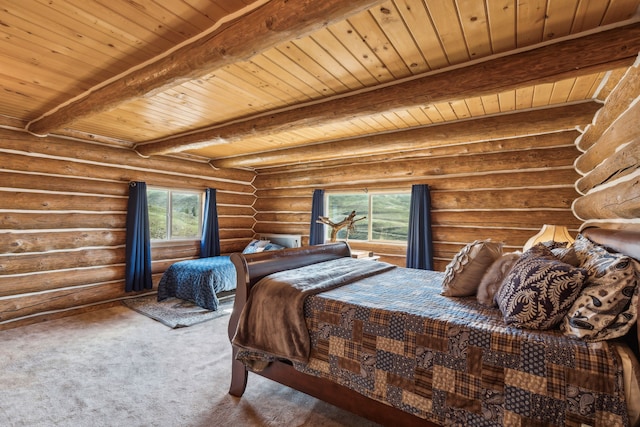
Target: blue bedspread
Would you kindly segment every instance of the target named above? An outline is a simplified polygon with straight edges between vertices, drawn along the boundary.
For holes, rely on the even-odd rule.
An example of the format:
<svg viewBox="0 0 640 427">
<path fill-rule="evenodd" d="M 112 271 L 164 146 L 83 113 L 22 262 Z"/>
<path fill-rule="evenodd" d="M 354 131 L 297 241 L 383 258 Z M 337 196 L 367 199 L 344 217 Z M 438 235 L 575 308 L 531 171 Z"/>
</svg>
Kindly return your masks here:
<svg viewBox="0 0 640 427">
<path fill-rule="evenodd" d="M 171 297 L 175 297 L 190 301 L 204 308 L 214 311 L 218 309 L 218 300 L 216 293 L 224 291 L 234 290 L 236 286 L 236 271 L 229 256 L 218 256 L 178 262 L 170 266 L 163 275 L 158 286 L 158 302 Z"/>
</svg>

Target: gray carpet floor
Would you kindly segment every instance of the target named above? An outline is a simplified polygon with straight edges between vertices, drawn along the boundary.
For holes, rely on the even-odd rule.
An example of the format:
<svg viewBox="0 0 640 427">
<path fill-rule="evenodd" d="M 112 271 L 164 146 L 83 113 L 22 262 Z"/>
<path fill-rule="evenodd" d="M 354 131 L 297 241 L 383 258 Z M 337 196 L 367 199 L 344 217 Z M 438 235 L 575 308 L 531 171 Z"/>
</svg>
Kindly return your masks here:
<svg viewBox="0 0 640 427">
<path fill-rule="evenodd" d="M 129 426 L 235 426 L 375 426 L 375 424 L 306 395 L 257 376 L 250 375 L 247 389 L 242 399 L 228 395 L 231 349 L 227 336 L 228 315 L 185 328 L 173 329 L 123 306 L 115 307 L 0 332 L 0 426 Z"/>
</svg>

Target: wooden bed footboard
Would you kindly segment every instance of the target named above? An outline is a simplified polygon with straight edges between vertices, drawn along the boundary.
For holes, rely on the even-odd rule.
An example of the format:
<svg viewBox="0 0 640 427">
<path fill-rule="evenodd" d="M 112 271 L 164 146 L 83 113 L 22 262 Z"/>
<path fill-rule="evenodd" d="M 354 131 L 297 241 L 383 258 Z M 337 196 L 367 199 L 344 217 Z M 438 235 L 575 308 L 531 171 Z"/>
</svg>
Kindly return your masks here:
<svg viewBox="0 0 640 427">
<path fill-rule="evenodd" d="M 437 426 L 437 425 L 388 405 L 368 398 L 354 391 L 325 379 L 308 375 L 295 370 L 291 364 L 283 360 L 271 364 L 265 370 L 255 373 L 310 395 L 346 410 L 385 425 L 404 426 Z M 272 273 L 351 255 L 349 247 L 345 242 L 331 244 L 248 255 L 232 254 L 231 259 L 237 270 L 237 286 L 234 307 L 230 320 L 228 330 L 229 338 L 233 340 L 240 315 L 254 284 L 262 278 Z M 598 229 L 586 229 L 582 233 L 593 241 L 640 260 L 640 232 Z M 243 395 L 247 382 L 248 371 L 244 364 L 235 359 L 237 349 L 233 348 L 232 377 L 229 394 L 239 397 Z M 635 324 L 636 333 L 630 333 L 628 338 L 639 360 L 638 343 L 640 339 L 640 331 Z"/>
<path fill-rule="evenodd" d="M 229 340 L 233 339 L 242 309 L 245 305 L 252 287 L 262 278 L 272 273 L 339 258 L 352 256 L 349 245 L 343 242 L 329 244 L 264 252 L 252 254 L 245 254 L 235 253 L 231 255 L 231 260 L 237 271 L 237 284 L 233 310 L 229 321 L 228 330 Z M 246 388 L 247 372 L 245 365 L 235 359 L 237 349 L 233 348 L 232 377 L 230 393 L 235 396 L 241 396 Z"/>
</svg>

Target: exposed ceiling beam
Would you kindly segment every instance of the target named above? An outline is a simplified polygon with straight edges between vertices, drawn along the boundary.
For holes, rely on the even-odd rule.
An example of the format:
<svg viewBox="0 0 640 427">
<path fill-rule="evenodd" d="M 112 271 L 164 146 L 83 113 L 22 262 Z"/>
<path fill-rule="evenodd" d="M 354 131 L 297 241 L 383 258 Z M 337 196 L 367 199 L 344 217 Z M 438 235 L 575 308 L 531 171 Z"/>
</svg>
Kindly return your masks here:
<svg viewBox="0 0 640 427">
<path fill-rule="evenodd" d="M 236 142 L 248 137 L 265 136 L 295 129 L 342 122 L 352 118 L 380 113 L 381 105 L 387 112 L 451 100 L 481 96 L 528 86 L 556 81 L 560 79 L 590 74 L 633 64 L 640 48 L 640 23 L 630 25 L 545 46 L 513 55 L 498 58 L 473 65 L 419 78 L 324 102 L 262 116 L 253 119 L 168 138 L 159 141 L 140 144 L 135 149 L 142 155 L 165 154 L 193 150 L 221 143 Z"/>
<path fill-rule="evenodd" d="M 352 162 L 359 158 L 369 162 L 372 156 L 393 153 L 406 156 L 406 152 L 447 145 L 502 139 L 526 135 L 533 135 L 575 129 L 580 126 L 590 123 L 595 113 L 602 105 L 594 101 L 580 104 L 528 111 L 429 126 L 341 140 L 277 150 L 210 161 L 216 167 L 223 168 L 254 167 L 258 165 L 262 168 L 299 163 L 292 159 L 304 159 L 301 163 L 317 162 L 326 160 Z"/>
<path fill-rule="evenodd" d="M 30 123 L 27 130 L 37 135 L 46 135 L 52 131 L 69 125 L 82 118 L 110 110 L 123 103 L 144 96 L 148 96 L 187 81 L 207 74 L 226 65 L 250 58 L 283 42 L 302 37 L 352 15 L 375 6 L 384 1 L 380 0 L 325 0 L 321 1 L 305 0 L 272 0 L 201 39 L 186 45 L 172 53 L 150 64 L 90 93 L 82 98 L 61 107 L 51 114 Z"/>
</svg>

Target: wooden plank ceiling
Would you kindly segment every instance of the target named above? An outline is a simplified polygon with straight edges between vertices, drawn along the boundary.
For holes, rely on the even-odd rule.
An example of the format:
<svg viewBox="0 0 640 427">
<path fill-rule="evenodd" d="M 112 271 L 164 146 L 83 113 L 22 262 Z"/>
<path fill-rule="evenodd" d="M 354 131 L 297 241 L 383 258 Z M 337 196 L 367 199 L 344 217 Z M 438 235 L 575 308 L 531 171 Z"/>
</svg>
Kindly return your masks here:
<svg viewBox="0 0 640 427">
<path fill-rule="evenodd" d="M 0 0 L 0 126 L 28 131 L 38 135 L 60 135 L 134 148 L 143 155 L 173 154 L 201 157 L 220 167 L 261 168 L 363 155 L 349 148 L 378 141 L 371 155 L 393 153 L 397 133 L 406 129 L 603 99 L 640 52 L 639 0 L 325 0 L 321 1 L 249 0 Z"/>
</svg>

